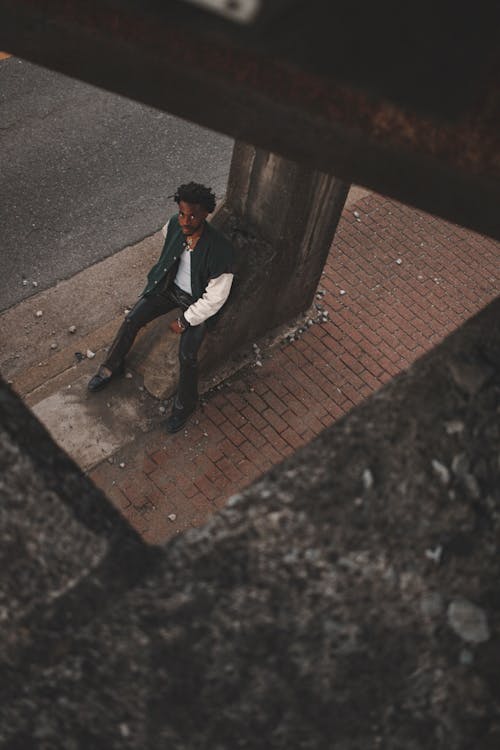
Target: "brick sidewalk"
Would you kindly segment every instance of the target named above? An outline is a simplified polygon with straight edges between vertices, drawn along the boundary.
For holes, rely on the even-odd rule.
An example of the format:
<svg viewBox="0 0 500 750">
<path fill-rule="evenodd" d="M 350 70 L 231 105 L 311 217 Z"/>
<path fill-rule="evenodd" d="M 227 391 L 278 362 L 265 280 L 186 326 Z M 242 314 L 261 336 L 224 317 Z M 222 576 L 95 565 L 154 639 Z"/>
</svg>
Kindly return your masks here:
<svg viewBox="0 0 500 750">
<path fill-rule="evenodd" d="M 227 498 L 300 447 L 403 369 L 498 295 L 500 290 L 499 243 L 372 193 L 344 211 L 316 298 L 320 320 L 328 312 L 328 320 L 308 326 L 298 337 L 262 354 L 262 366 L 250 365 L 204 398 L 204 404 L 185 431 L 170 437 L 160 428 L 130 444 L 113 461 L 100 464 L 89 475 L 149 542 L 158 543 L 189 527 L 199 525 L 226 502 Z"/>
</svg>

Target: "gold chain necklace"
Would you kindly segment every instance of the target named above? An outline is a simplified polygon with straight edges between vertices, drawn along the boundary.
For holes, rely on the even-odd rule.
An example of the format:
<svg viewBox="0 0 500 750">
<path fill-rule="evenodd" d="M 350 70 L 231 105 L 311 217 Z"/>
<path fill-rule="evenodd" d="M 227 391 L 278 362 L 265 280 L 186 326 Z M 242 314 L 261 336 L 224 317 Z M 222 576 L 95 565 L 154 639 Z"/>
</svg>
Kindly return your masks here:
<svg viewBox="0 0 500 750">
<path fill-rule="evenodd" d="M 195 245 L 198 239 L 190 236 L 185 238 L 184 246 L 188 251 L 192 252 L 194 248 L 193 245 Z"/>
</svg>

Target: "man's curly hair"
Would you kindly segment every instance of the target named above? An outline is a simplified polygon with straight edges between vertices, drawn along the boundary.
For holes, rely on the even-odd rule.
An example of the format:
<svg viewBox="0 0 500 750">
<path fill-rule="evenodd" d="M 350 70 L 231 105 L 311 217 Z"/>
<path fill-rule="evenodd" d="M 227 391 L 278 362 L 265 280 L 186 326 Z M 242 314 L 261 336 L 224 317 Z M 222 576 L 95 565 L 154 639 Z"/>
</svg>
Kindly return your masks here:
<svg viewBox="0 0 500 750">
<path fill-rule="evenodd" d="M 179 186 L 175 192 L 174 199 L 177 204 L 181 201 L 192 204 L 196 204 L 202 206 L 208 213 L 212 213 L 214 211 L 216 204 L 216 197 L 212 190 L 199 183 L 191 182 Z"/>
</svg>

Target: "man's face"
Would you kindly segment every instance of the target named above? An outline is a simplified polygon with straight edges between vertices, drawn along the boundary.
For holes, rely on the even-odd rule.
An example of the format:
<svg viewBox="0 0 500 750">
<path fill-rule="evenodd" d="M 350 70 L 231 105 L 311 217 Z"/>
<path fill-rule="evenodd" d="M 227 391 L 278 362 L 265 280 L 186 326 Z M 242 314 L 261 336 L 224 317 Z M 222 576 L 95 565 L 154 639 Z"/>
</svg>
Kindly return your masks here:
<svg viewBox="0 0 500 750">
<path fill-rule="evenodd" d="M 203 207 L 198 204 L 191 204 L 181 200 L 178 205 L 179 206 L 178 215 L 179 223 L 184 236 L 194 235 L 201 226 L 208 215 L 208 212 Z"/>
</svg>

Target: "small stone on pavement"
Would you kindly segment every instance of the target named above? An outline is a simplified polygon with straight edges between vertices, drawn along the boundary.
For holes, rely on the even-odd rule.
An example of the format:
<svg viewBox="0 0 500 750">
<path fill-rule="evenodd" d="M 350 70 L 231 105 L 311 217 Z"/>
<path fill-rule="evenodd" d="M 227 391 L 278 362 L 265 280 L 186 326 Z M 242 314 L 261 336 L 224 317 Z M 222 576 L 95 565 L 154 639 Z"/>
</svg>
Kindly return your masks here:
<svg viewBox="0 0 500 750">
<path fill-rule="evenodd" d="M 433 458 L 432 463 L 432 467 L 435 473 L 444 485 L 448 484 L 450 479 L 450 475 L 449 471 L 445 465 L 439 461 Z"/>
<path fill-rule="evenodd" d="M 478 643 L 484 642 L 490 638 L 490 633 L 485 613 L 482 609 L 465 599 L 455 599 L 450 604 L 447 611 L 447 615 L 448 623 L 457 635 L 467 642 Z"/>
</svg>

